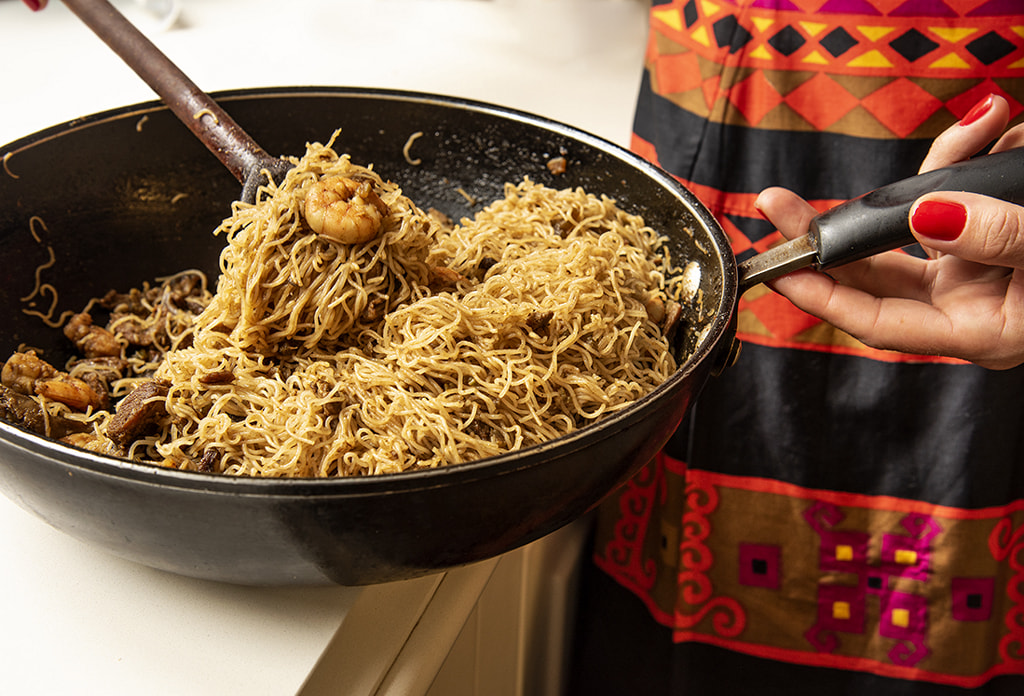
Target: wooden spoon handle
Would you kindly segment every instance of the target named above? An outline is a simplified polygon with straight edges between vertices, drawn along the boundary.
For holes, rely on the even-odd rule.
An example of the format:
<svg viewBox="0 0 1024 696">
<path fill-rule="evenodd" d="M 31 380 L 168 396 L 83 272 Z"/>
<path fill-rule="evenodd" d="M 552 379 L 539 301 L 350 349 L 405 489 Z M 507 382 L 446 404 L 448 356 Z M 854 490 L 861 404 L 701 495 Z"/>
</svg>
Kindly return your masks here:
<svg viewBox="0 0 1024 696">
<path fill-rule="evenodd" d="M 172 111 L 240 181 L 248 187 L 261 170 L 268 169 L 275 177 L 290 166 L 265 152 L 214 100 L 201 90 L 164 54 L 115 8 L 106 0 L 62 0 L 68 7 L 159 95 L 162 100 Z"/>
</svg>

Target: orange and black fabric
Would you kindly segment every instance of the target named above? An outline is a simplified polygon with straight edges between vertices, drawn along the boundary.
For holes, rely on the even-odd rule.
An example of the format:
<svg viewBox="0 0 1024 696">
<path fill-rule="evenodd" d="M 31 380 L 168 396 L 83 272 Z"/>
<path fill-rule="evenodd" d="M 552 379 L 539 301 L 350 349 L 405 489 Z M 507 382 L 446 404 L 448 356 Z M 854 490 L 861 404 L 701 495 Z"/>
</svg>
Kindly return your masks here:
<svg viewBox="0 0 1024 696">
<path fill-rule="evenodd" d="M 994 372 L 955 360 L 874 350 L 793 307 L 764 287 L 750 290 L 739 304 L 739 333 L 744 346 L 737 363 L 709 383 L 666 451 L 602 507 L 595 534 L 594 563 L 606 576 L 584 578 L 576 683 L 579 693 L 768 694 L 1024 694 L 1024 369 Z M 752 207 L 757 193 L 770 185 L 787 186 L 821 209 L 915 173 L 933 138 L 992 92 L 1008 99 L 1016 123 L 1024 111 L 1024 1 L 1007 0 L 681 0 L 654 5 L 632 147 L 689 186 L 722 222 L 740 259 L 776 244 L 780 235 Z M 616 673 L 641 678 L 639 690 L 617 691 Z"/>
</svg>

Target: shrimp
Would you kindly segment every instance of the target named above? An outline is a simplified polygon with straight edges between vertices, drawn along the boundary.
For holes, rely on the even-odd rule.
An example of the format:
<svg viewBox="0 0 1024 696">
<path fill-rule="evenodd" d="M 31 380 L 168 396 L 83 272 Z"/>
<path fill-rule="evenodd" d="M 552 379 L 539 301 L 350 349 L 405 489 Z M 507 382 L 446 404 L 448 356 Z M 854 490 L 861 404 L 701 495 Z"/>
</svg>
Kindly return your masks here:
<svg viewBox="0 0 1024 696">
<path fill-rule="evenodd" d="M 332 177 L 318 181 L 313 185 L 305 200 L 304 216 L 310 228 L 316 233 L 346 244 L 366 243 L 376 237 L 382 228 L 384 216 L 390 211 L 367 181 L 358 182 L 347 177 Z"/>
<path fill-rule="evenodd" d="M 37 356 L 33 350 L 22 353 L 15 352 L 6 362 L 0 375 L 0 380 L 4 386 L 16 392 L 27 395 L 37 394 L 50 400 L 62 403 L 75 410 L 84 411 L 89 407 L 98 408 L 104 405 L 104 397 L 84 381 L 59 371 L 51 365 Z"/>
<path fill-rule="evenodd" d="M 101 396 L 82 380 L 65 375 L 56 378 L 38 381 L 35 386 L 35 392 L 39 395 L 53 401 L 57 401 L 77 411 L 84 411 L 91 407 L 95 409 L 103 406 L 103 401 Z"/>
</svg>

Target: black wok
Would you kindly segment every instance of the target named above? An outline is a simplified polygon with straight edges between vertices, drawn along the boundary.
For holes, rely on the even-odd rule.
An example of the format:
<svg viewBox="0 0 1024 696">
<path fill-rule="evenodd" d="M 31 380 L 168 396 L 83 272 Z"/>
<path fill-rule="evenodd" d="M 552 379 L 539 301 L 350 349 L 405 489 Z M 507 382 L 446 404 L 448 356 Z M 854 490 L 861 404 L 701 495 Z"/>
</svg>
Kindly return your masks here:
<svg viewBox="0 0 1024 696">
<path fill-rule="evenodd" d="M 675 260 L 697 259 L 702 267 L 702 311 L 687 315 L 677 348 L 686 360 L 665 384 L 629 408 L 556 441 L 507 455 L 437 470 L 364 478 L 321 480 L 265 480 L 172 471 L 77 450 L 0 421 L 0 489 L 16 503 L 66 533 L 124 558 L 184 575 L 245 584 L 365 584 L 409 578 L 492 557 L 544 536 L 585 513 L 645 464 L 668 439 L 708 376 L 728 351 L 738 286 L 736 264 L 722 230 L 696 198 L 667 174 L 613 144 L 561 124 L 519 112 L 457 99 L 403 92 L 317 87 L 220 92 L 215 98 L 269 153 L 302 154 L 306 141 L 325 141 L 337 127 L 343 129 L 335 147 L 398 183 L 421 206 L 438 208 L 456 220 L 501 195 L 503 183 L 528 177 L 555 187 L 579 186 L 608 195 L 668 236 Z M 44 293 L 27 300 L 52 247 L 55 262 L 39 275 L 59 292 L 54 316 L 65 310 L 81 311 L 88 299 L 191 267 L 215 275 L 222 241 L 211 234 L 239 194 L 238 183 L 161 103 L 151 102 L 93 115 L 39 132 L 6 146 L 0 186 L 0 304 L 5 312 L 0 332 L 0 360 L 22 345 L 41 348 L 52 362 L 62 364 L 70 347 L 58 331 L 24 309 L 49 313 L 52 295 Z M 559 155 L 569 161 L 565 173 L 554 176 L 545 165 Z M 413 132 L 424 134 L 402 152 Z"/>
</svg>

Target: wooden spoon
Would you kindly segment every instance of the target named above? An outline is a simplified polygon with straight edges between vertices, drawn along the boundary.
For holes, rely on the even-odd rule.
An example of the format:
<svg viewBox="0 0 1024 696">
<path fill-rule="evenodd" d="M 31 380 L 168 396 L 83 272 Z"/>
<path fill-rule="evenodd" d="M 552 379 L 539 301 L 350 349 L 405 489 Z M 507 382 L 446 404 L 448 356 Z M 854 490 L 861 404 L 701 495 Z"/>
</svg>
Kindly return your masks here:
<svg viewBox="0 0 1024 696">
<path fill-rule="evenodd" d="M 201 90 L 164 54 L 115 8 L 106 0 L 63 0 L 64 4 L 112 49 L 148 84 L 179 119 L 188 127 L 243 185 L 242 200 L 253 203 L 258 188 L 269 177 L 279 184 L 292 165 L 286 160 L 271 156 L 242 129 L 212 98 Z"/>
</svg>

